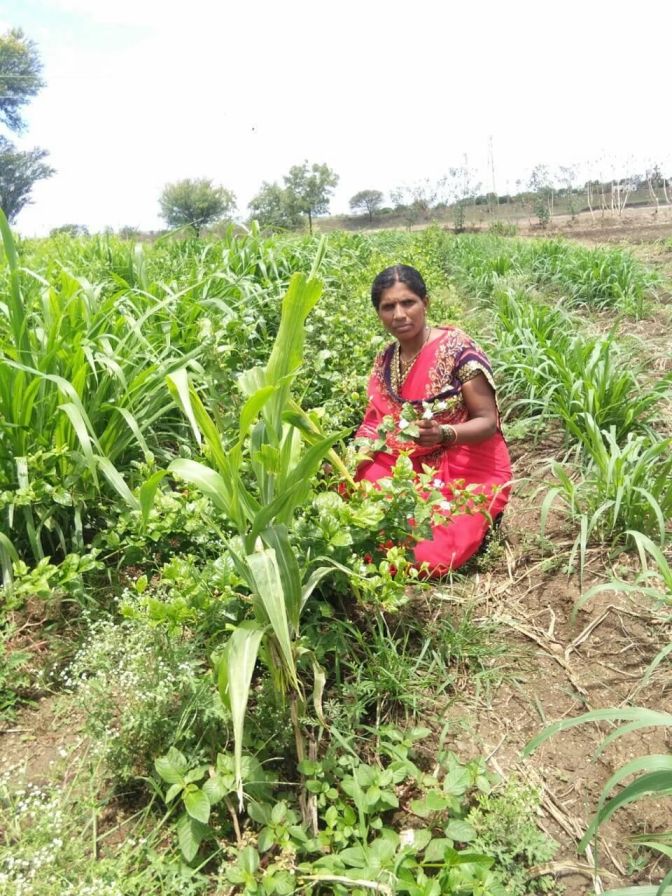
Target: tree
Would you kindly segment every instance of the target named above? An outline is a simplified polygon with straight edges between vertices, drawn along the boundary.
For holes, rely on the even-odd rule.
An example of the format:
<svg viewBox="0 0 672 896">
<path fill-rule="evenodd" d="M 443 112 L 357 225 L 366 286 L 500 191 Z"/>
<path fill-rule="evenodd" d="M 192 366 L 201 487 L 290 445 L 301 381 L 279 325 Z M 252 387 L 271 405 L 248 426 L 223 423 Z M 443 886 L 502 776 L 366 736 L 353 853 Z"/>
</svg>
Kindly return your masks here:
<svg viewBox="0 0 672 896">
<path fill-rule="evenodd" d="M 35 44 L 24 35 L 21 29 L 11 29 L 0 37 L 0 122 L 4 123 L 10 130 L 19 133 L 26 128 L 20 113 L 21 108 L 35 96 L 44 85 L 41 76 L 42 66 Z"/>
<path fill-rule="evenodd" d="M 310 168 L 307 160 L 301 165 L 293 166 L 287 175 L 283 178 L 291 204 L 295 210 L 308 216 L 309 230 L 312 235 L 312 219 L 314 215 L 324 214 L 328 213 L 330 194 L 338 183 L 339 177 L 325 164 L 320 165 L 314 162 Z"/>
<path fill-rule="evenodd" d="M 161 215 L 170 227 L 192 226 L 198 238 L 202 228 L 225 217 L 229 217 L 236 207 L 235 194 L 221 186 L 214 186 L 210 179 L 200 179 L 185 179 L 166 185 L 159 199 Z"/>
<path fill-rule="evenodd" d="M 89 236 L 89 230 L 86 225 L 70 224 L 64 224 L 50 230 L 49 237 L 56 237 L 60 235 L 71 237 L 73 238 Z"/>
<path fill-rule="evenodd" d="M 384 196 L 382 192 L 377 190 L 363 190 L 354 195 L 349 202 L 351 210 L 365 209 L 369 216 L 369 221 L 372 222 L 374 213 L 382 204 Z"/>
<path fill-rule="evenodd" d="M 247 204 L 253 216 L 262 228 L 273 230 L 290 230 L 299 226 L 301 222 L 301 215 L 287 190 L 274 183 L 263 182 L 259 193 Z"/>
<path fill-rule="evenodd" d="M 48 178 L 54 173 L 54 169 L 45 164 L 44 160 L 48 154 L 45 150 L 37 149 L 26 151 L 18 151 L 11 142 L 0 136 L 0 205 L 10 223 L 13 223 L 20 212 L 30 201 L 30 194 L 34 183 L 41 179 Z"/>
<path fill-rule="evenodd" d="M 532 205 L 534 213 L 537 216 L 540 227 L 545 228 L 549 222 L 553 214 L 554 196 L 554 188 L 551 176 L 547 167 L 540 164 L 535 167 L 530 175 L 529 186 L 534 194 Z"/>
<path fill-rule="evenodd" d="M 11 29 L 0 37 L 0 122 L 10 130 L 20 134 L 26 127 L 21 116 L 21 109 L 44 85 L 40 77 L 42 68 L 35 44 L 25 36 L 20 29 Z M 0 204 L 9 222 L 13 223 L 20 212 L 30 201 L 30 193 L 35 182 L 51 176 L 55 170 L 43 162 L 49 153 L 39 148 L 20 152 L 9 140 L 0 135 Z"/>
<path fill-rule="evenodd" d="M 468 161 L 465 154 L 465 164 L 461 166 L 451 167 L 446 180 L 446 188 L 452 201 L 452 211 L 454 231 L 459 234 L 465 230 L 465 216 L 466 208 L 470 200 L 473 200 L 482 185 L 475 180 L 475 173 L 468 165 Z"/>
</svg>

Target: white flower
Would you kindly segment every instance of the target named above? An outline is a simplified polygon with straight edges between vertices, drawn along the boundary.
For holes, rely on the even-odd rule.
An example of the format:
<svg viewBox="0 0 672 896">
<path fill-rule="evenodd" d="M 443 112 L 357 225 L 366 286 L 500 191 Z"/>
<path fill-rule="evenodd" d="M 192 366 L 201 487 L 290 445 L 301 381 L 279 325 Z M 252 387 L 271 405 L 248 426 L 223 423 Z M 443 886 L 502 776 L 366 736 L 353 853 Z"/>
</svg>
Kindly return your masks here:
<svg viewBox="0 0 672 896">
<path fill-rule="evenodd" d="M 446 401 L 442 400 L 436 404 L 436 408 L 438 411 L 442 411 L 446 410 L 447 406 L 448 406 Z"/>
<path fill-rule="evenodd" d="M 442 488 L 445 484 L 440 478 L 435 478 L 432 484 L 434 488 L 438 489 Z"/>
<path fill-rule="evenodd" d="M 422 416 L 422 418 L 426 420 L 430 420 L 433 419 L 433 413 L 431 409 L 432 408 L 426 408 Z"/>
<path fill-rule="evenodd" d="M 440 502 L 439 503 L 439 508 L 444 511 L 447 512 L 451 510 L 451 502 L 445 500 Z"/>
<path fill-rule="evenodd" d="M 399 429 L 402 430 L 406 429 L 409 425 L 409 421 L 408 421 L 403 418 L 402 417 L 399 421 Z"/>
<path fill-rule="evenodd" d="M 409 829 L 404 829 L 399 832 L 399 840 L 401 846 L 413 846 L 415 839 L 415 829 Z"/>
</svg>

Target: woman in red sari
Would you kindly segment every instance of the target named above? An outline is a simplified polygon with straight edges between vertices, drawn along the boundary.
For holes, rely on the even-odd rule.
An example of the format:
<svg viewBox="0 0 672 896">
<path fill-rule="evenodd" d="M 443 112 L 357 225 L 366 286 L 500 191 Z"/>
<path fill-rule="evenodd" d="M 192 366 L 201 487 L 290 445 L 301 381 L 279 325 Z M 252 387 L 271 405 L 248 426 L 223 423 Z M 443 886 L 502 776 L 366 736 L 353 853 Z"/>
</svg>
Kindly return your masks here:
<svg viewBox="0 0 672 896">
<path fill-rule="evenodd" d="M 430 576 L 440 576 L 463 565 L 480 547 L 493 520 L 501 514 L 508 500 L 511 471 L 507 447 L 501 431 L 491 367 L 484 353 L 464 332 L 454 327 L 432 327 L 425 321 L 429 298 L 420 273 L 407 265 L 398 265 L 382 271 L 373 282 L 370 296 L 383 325 L 396 340 L 377 357 L 368 387 L 369 404 L 363 421 L 357 432 L 357 439 L 376 440 L 385 432 L 385 447 L 359 466 L 357 478 L 375 482 L 389 475 L 402 450 L 409 453 L 414 467 L 420 473 L 425 467 L 435 471 L 435 484 L 450 503 L 453 484 L 462 483 L 487 496 L 483 510 L 453 515 L 446 523 L 432 527 L 433 538 L 416 543 L 415 561 L 426 568 Z M 401 410 L 410 402 L 419 411 L 418 434 L 412 441 L 402 433 L 409 426 Z"/>
</svg>

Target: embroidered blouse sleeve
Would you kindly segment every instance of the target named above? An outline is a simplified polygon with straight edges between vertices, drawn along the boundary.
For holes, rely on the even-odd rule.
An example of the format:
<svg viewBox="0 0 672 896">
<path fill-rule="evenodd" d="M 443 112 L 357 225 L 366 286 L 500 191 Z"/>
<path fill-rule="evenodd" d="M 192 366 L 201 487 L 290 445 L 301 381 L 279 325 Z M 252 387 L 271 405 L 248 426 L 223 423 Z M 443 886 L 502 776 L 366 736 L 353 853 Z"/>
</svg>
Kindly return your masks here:
<svg viewBox="0 0 672 896">
<path fill-rule="evenodd" d="M 487 357 L 480 347 L 474 341 L 467 337 L 463 346 L 456 360 L 455 367 L 455 374 L 462 385 L 480 373 L 484 375 L 492 389 L 496 392 L 496 388 L 491 366 Z"/>
</svg>

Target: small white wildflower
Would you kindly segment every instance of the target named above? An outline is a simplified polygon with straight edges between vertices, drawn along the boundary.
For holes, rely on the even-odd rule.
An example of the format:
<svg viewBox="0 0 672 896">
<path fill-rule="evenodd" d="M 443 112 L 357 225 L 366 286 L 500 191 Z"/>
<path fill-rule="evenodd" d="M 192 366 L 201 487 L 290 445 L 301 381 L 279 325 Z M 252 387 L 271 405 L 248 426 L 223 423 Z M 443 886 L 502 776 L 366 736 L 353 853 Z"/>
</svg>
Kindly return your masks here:
<svg viewBox="0 0 672 896">
<path fill-rule="evenodd" d="M 432 484 L 434 488 L 439 489 L 443 487 L 445 485 L 444 481 L 439 478 L 435 478 Z"/>
<path fill-rule="evenodd" d="M 400 831 L 399 836 L 400 846 L 413 846 L 415 840 L 415 836 L 416 830 L 408 828 Z"/>
<path fill-rule="evenodd" d="M 431 409 L 432 408 L 426 408 L 422 416 L 422 418 L 426 420 L 430 420 L 433 419 L 433 413 Z"/>
<path fill-rule="evenodd" d="M 399 422 L 399 429 L 402 430 L 406 429 L 409 425 L 409 421 L 406 420 L 402 418 Z"/>
<path fill-rule="evenodd" d="M 447 409 L 448 405 L 446 401 L 442 400 L 438 402 L 437 401 L 436 408 L 438 411 L 443 411 Z"/>
<path fill-rule="evenodd" d="M 438 505 L 441 510 L 446 511 L 446 512 L 451 510 L 451 502 L 445 500 L 438 503 L 440 504 Z"/>
</svg>

